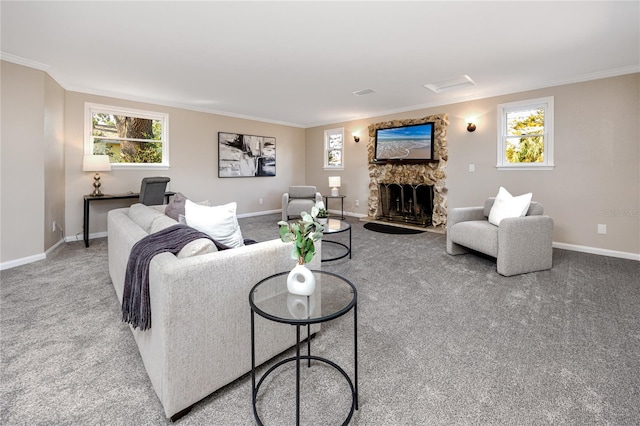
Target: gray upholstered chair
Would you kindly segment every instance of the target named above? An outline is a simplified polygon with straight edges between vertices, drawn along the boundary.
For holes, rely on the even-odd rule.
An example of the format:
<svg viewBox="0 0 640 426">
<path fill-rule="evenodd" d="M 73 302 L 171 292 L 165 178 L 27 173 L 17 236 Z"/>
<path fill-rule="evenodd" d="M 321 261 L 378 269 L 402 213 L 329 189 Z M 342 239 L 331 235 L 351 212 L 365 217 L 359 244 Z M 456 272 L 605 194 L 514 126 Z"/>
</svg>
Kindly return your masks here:
<svg viewBox="0 0 640 426">
<path fill-rule="evenodd" d="M 531 202 L 526 215 L 522 217 L 502 219 L 498 227 L 487 221 L 495 198 L 488 198 L 483 207 L 454 208 L 449 211 L 447 221 L 447 253 L 454 255 L 467 253 L 469 249 L 497 258 L 497 272 L 502 275 L 509 276 L 548 269 L 552 269 L 552 250 L 553 220 L 550 216 L 544 215 L 543 206 L 536 202 Z"/>
<path fill-rule="evenodd" d="M 170 181 L 170 177 L 144 177 L 142 181 L 139 199 L 139 202 L 145 205 L 160 205 L 164 204 L 167 183 Z"/>
<path fill-rule="evenodd" d="M 317 191 L 315 186 L 289 186 L 289 192 L 283 194 L 282 201 L 282 220 L 287 221 L 291 217 L 298 218 L 303 211 L 309 213 L 311 212 L 311 208 L 319 201 L 322 201 L 322 195 Z"/>
</svg>

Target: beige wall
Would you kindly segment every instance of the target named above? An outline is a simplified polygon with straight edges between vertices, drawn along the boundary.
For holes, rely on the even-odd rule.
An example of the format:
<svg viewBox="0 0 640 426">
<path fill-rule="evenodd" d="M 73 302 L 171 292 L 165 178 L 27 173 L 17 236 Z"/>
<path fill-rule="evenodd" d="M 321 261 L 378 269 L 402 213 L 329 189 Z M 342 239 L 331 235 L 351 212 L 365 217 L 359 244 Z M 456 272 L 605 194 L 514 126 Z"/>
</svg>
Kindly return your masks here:
<svg viewBox="0 0 640 426">
<path fill-rule="evenodd" d="M 171 180 L 169 190 L 183 192 L 188 198 L 198 201 L 208 199 L 213 205 L 237 201 L 239 214 L 244 214 L 277 210 L 281 208 L 281 197 L 289 185 L 304 180 L 304 153 L 304 129 L 255 121 L 92 95 L 68 91 L 66 95 L 65 129 L 66 199 L 66 236 L 82 240 L 83 204 L 83 195 L 92 192 L 93 173 L 82 172 L 84 113 L 84 103 L 89 102 L 169 113 L 170 170 L 115 170 L 101 173 L 102 192 L 109 193 L 139 192 L 142 177 L 147 176 L 169 176 Z M 219 131 L 276 137 L 276 176 L 255 178 L 218 178 L 218 164 L 217 135 Z M 131 200 L 91 202 L 90 234 L 106 233 L 106 215 L 109 209 L 129 205 Z M 258 204 L 261 197 L 264 204 Z"/>
<path fill-rule="evenodd" d="M 450 123 L 448 132 L 449 160 L 447 171 L 448 208 L 482 204 L 485 198 L 496 194 L 499 186 L 504 186 L 514 195 L 533 191 L 533 198 L 542 203 L 555 222 L 554 239 L 556 243 L 629 253 L 640 254 L 640 171 L 640 73 L 548 88 L 538 90 L 349 122 L 331 124 L 306 130 L 307 158 L 306 183 L 317 185 L 324 194 L 328 191 L 327 177 L 336 173 L 342 176 L 341 194 L 346 195 L 345 210 L 365 216 L 369 181 L 366 163 L 366 129 L 369 124 L 394 119 L 420 118 L 427 115 L 448 113 Z M 551 171 L 500 171 L 496 170 L 497 122 L 497 104 L 536 98 L 554 95 L 555 123 L 555 169 Z M 344 172 L 326 172 L 322 170 L 323 130 L 344 126 L 346 139 L 345 168 Z M 478 129 L 473 133 L 466 132 L 466 116 L 478 116 Z M 351 131 L 361 131 L 361 141 L 357 145 L 351 136 Z M 607 224 L 607 235 L 597 234 L 597 224 Z M 475 173 L 468 172 L 469 164 L 475 164 Z M 360 207 L 354 207 L 354 200 L 360 200 Z"/>
<path fill-rule="evenodd" d="M 44 242 L 42 226 L 44 219 L 44 161 L 43 138 L 44 72 L 8 63 L 1 62 L 2 116 L 1 143 L 1 256 L 2 262 L 41 255 L 44 251 Z"/>
<path fill-rule="evenodd" d="M 367 155 L 368 125 L 381 120 L 370 119 L 337 123 L 325 126 L 306 129 L 306 173 L 305 180 L 307 185 L 315 185 L 322 194 L 330 194 L 330 189 L 328 182 L 328 176 L 341 176 L 340 195 L 346 195 L 344 202 L 344 211 L 353 215 L 366 216 L 369 180 Z M 345 169 L 340 171 L 332 170 L 328 171 L 324 170 L 324 130 L 344 127 L 344 136 L 345 140 L 344 153 Z M 330 199 L 328 202 L 330 210 L 339 210 L 340 206 L 339 201 Z M 357 131 L 360 136 L 360 140 L 357 144 L 351 135 Z M 402 118 L 417 118 L 417 116 L 406 115 Z M 354 206 L 357 199 L 359 207 Z"/>
<path fill-rule="evenodd" d="M 45 249 L 49 249 L 62 239 L 65 226 L 64 202 L 65 190 L 64 161 L 64 109 L 65 93 L 64 89 L 45 73 L 44 134 L 44 184 L 45 198 L 44 227 Z M 51 228 L 55 222 L 55 231 Z"/>
<path fill-rule="evenodd" d="M 42 258 L 45 252 L 61 241 L 62 235 L 60 228 L 53 232 L 52 225 L 54 221 L 62 228 L 64 224 L 64 155 L 63 138 L 64 90 L 44 72 L 19 65 L 1 61 L 2 115 L 1 153 L 2 157 L 1 180 L 1 246 L 0 263 L 17 261 L 21 263 Z"/>
</svg>

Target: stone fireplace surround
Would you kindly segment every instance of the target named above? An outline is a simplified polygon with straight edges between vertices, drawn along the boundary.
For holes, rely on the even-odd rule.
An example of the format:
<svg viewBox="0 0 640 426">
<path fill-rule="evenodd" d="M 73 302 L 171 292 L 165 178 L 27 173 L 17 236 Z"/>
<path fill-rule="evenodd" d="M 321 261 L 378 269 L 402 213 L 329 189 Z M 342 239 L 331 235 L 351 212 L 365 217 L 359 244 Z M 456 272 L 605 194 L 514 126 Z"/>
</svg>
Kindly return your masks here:
<svg viewBox="0 0 640 426">
<path fill-rule="evenodd" d="M 380 215 L 379 190 L 379 184 L 421 184 L 433 186 L 433 198 L 432 229 L 443 233 L 446 227 L 447 213 L 446 167 L 448 160 L 448 151 L 446 135 L 449 117 L 445 114 L 439 114 L 416 119 L 395 120 L 371 124 L 368 128 L 369 138 L 367 149 L 368 153 L 370 183 L 369 184 L 368 213 L 366 220 L 374 220 Z M 400 164 L 394 163 L 378 164 L 374 163 L 375 135 L 377 129 L 407 125 L 427 123 L 434 122 L 434 157 L 439 162 L 416 164 Z M 394 222 L 384 222 L 392 224 Z"/>
</svg>

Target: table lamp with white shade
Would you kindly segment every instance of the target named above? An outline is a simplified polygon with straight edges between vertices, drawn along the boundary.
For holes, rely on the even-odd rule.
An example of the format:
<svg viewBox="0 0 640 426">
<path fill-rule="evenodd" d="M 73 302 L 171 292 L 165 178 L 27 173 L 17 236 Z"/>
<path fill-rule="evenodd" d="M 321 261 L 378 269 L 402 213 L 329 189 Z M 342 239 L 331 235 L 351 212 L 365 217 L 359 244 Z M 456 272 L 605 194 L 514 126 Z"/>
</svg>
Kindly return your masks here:
<svg viewBox="0 0 640 426">
<path fill-rule="evenodd" d="M 83 159 L 83 163 L 82 170 L 84 171 L 95 172 L 93 185 L 95 190 L 89 195 L 94 196 L 102 196 L 105 195 L 101 192 L 100 187 L 101 185 L 99 172 L 104 171 L 110 171 L 111 169 L 110 163 L 108 155 L 85 155 Z"/>
<path fill-rule="evenodd" d="M 335 196 L 333 197 L 339 196 L 339 189 L 338 189 L 341 185 L 341 180 L 340 176 L 335 176 L 333 177 L 329 177 L 329 185 L 331 188 L 331 196 Z"/>
</svg>

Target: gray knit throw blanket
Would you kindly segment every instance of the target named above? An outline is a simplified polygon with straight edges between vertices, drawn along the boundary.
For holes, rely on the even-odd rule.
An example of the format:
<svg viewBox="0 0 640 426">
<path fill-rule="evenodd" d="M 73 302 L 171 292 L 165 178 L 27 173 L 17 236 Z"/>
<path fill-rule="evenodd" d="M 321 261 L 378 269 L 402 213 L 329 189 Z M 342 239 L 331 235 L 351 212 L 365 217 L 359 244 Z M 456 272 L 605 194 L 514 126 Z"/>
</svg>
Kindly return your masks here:
<svg viewBox="0 0 640 426">
<path fill-rule="evenodd" d="M 165 252 L 176 254 L 186 245 L 190 242 L 200 238 L 206 238 L 215 242 L 210 236 L 186 225 L 177 224 L 143 238 L 134 245 L 129 256 L 126 272 L 122 304 L 122 321 L 130 324 L 135 328 L 139 327 L 143 331 L 151 328 L 151 317 L 149 287 L 149 269 L 152 258 L 157 254 Z"/>
</svg>

